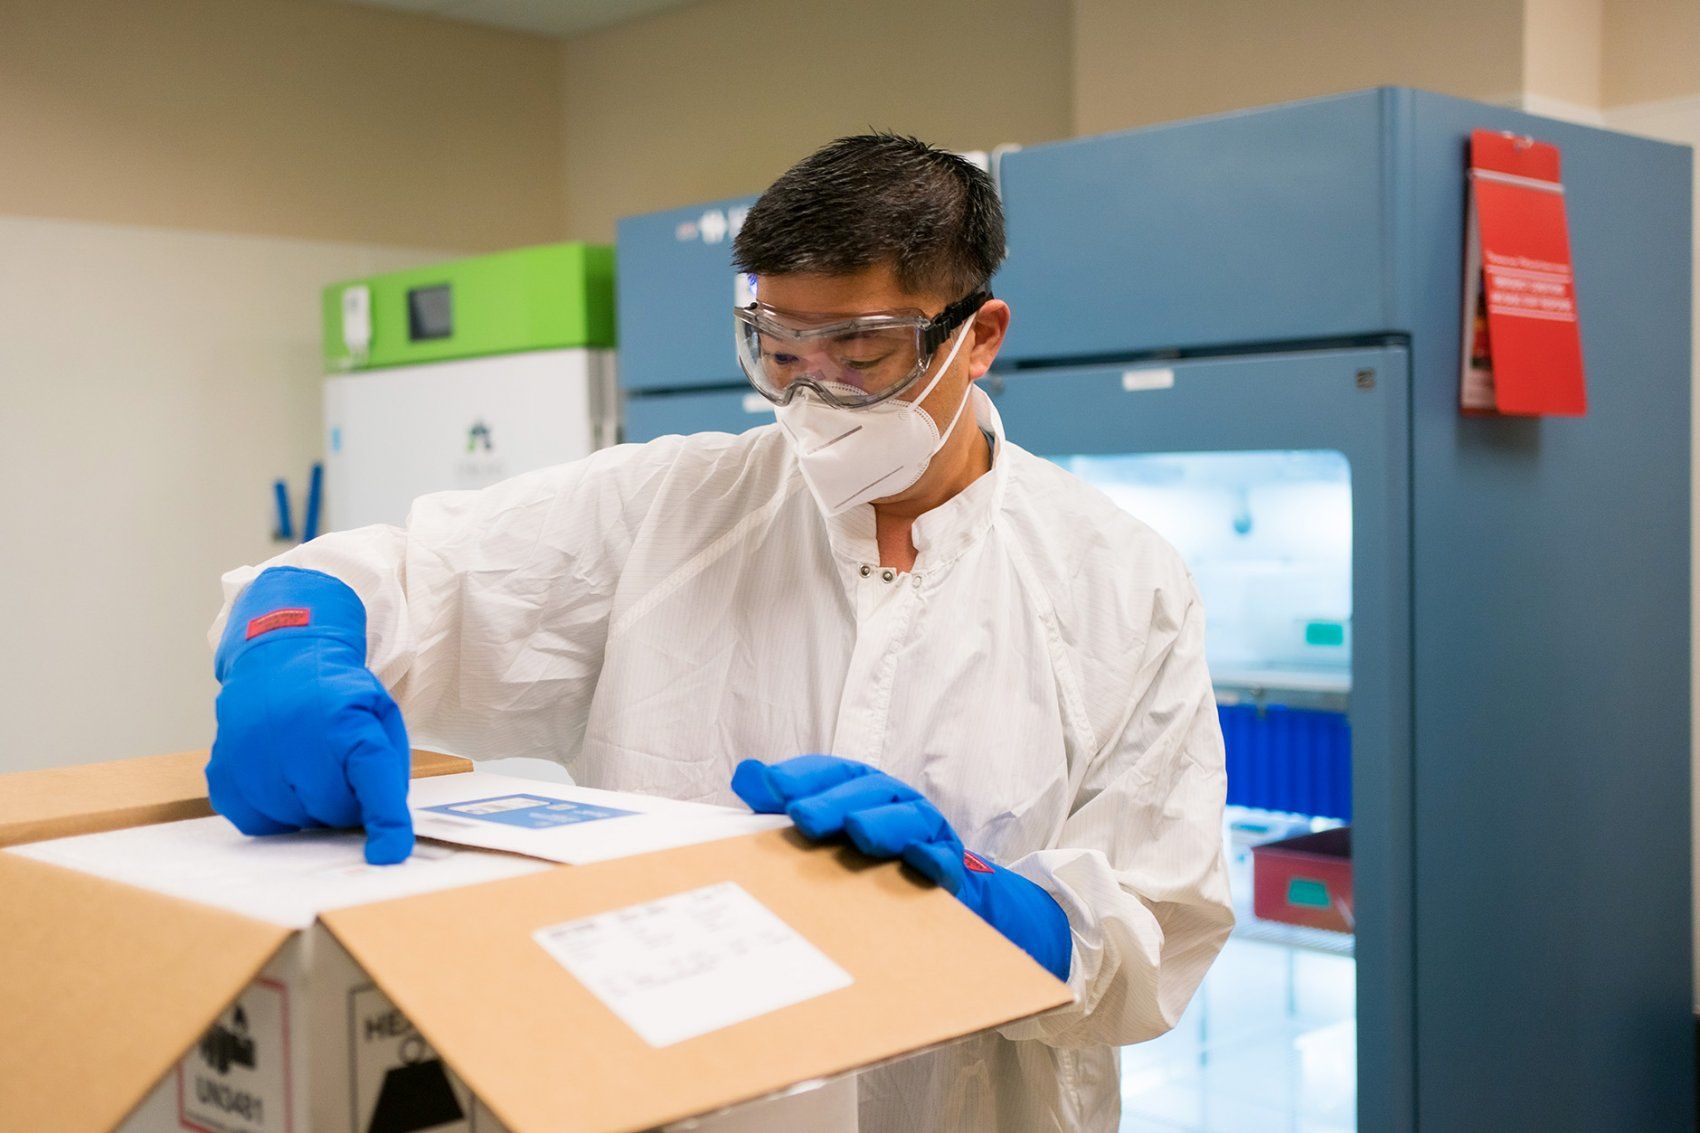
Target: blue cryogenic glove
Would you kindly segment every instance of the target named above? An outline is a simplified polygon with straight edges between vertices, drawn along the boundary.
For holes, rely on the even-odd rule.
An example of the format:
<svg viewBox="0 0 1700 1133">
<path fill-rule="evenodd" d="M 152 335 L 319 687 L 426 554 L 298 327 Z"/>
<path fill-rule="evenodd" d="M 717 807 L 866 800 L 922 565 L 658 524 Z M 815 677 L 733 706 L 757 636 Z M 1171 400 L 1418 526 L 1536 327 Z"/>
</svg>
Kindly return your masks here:
<svg viewBox="0 0 1700 1133">
<path fill-rule="evenodd" d="M 411 769 L 410 749 L 400 709 L 366 665 L 366 619 L 364 605 L 350 587 L 327 574 L 288 566 L 263 571 L 235 602 L 216 654 L 215 672 L 222 685 L 216 701 L 217 732 L 206 774 L 211 805 L 247 835 L 261 835 L 318 827 L 366 827 L 365 857 L 372 864 L 394 864 L 409 857 L 414 836 L 406 801 Z"/>
<path fill-rule="evenodd" d="M 947 821 L 922 794 L 902 782 L 861 762 L 824 755 L 804 755 L 771 765 L 745 759 L 734 771 L 732 790 L 757 813 L 786 813 L 806 837 L 819 840 L 845 833 L 862 853 L 879 858 L 899 858 L 950 892 L 1059 979 L 1067 981 L 1071 963 L 1072 941 L 1066 914 L 1044 887 L 967 851 Z"/>
</svg>

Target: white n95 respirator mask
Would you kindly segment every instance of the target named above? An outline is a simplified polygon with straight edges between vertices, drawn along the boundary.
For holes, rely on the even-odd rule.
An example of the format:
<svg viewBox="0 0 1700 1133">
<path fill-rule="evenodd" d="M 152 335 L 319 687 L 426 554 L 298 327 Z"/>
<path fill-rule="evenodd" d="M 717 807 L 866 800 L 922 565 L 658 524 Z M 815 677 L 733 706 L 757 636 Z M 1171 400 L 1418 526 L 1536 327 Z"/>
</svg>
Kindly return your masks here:
<svg viewBox="0 0 1700 1133">
<path fill-rule="evenodd" d="M 968 401 L 968 388 L 943 433 L 921 405 L 948 371 L 974 323 L 968 318 L 934 377 L 912 401 L 893 399 L 861 408 L 844 408 L 826 403 L 809 390 L 801 390 L 787 403 L 776 407 L 776 418 L 791 442 L 805 482 L 823 512 L 831 517 L 858 505 L 900 493 L 914 484 L 952 433 Z"/>
</svg>

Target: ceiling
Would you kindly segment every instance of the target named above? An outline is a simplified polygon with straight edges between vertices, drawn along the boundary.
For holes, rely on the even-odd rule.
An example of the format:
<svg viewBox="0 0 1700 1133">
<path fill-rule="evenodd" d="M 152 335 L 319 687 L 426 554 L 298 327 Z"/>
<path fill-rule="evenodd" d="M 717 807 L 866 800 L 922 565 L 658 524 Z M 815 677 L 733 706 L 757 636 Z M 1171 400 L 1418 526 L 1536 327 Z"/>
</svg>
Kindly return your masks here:
<svg viewBox="0 0 1700 1133">
<path fill-rule="evenodd" d="M 633 19 L 657 11 L 681 6 L 691 0 L 345 0 L 349 2 L 511 30 L 559 36 L 564 36 Z"/>
</svg>

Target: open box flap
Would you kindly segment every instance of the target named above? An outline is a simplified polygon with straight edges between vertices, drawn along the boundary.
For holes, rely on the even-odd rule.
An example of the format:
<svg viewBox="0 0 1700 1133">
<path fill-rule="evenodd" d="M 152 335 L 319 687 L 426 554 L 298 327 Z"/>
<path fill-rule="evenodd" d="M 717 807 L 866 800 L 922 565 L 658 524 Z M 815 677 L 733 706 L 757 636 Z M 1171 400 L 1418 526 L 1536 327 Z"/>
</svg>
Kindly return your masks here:
<svg viewBox="0 0 1700 1133">
<path fill-rule="evenodd" d="M 0 847 L 62 837 L 200 817 L 212 814 L 203 771 L 209 754 L 204 750 L 14 773 L 0 778 Z M 413 752 L 412 776 L 421 778 L 470 770 L 472 764 L 465 759 L 417 750 Z"/>
<path fill-rule="evenodd" d="M 288 929 L 0 851 L 0 1125 L 17 1130 L 100 1131 L 112 1130 L 171 1068 L 224 1007 L 241 992 L 291 934 Z"/>
<path fill-rule="evenodd" d="M 846 849 L 811 845 L 793 831 L 774 832 L 324 913 L 321 920 L 472 1089 L 514 1133 L 640 1130 L 761 1097 L 801 1081 L 832 1076 L 1061 1006 L 1069 1001 L 1069 990 L 952 897 L 892 863 L 874 864 Z M 851 976 L 849 985 L 670 1045 L 652 1046 L 533 939 L 538 929 L 732 881 Z"/>
</svg>

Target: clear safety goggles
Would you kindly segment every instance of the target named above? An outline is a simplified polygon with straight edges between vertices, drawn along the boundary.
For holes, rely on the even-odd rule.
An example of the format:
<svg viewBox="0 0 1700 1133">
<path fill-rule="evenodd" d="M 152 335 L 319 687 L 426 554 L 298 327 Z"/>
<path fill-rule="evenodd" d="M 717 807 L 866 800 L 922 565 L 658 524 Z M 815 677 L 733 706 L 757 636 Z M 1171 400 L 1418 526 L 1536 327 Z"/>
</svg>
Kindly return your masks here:
<svg viewBox="0 0 1700 1133">
<path fill-rule="evenodd" d="M 828 403 L 845 408 L 863 408 L 902 394 L 927 372 L 936 350 L 993 295 L 981 289 L 951 304 L 933 318 L 882 313 L 818 322 L 800 320 L 759 303 L 734 309 L 738 356 L 743 371 L 760 394 L 775 405 L 786 405 L 805 387 Z"/>
</svg>

